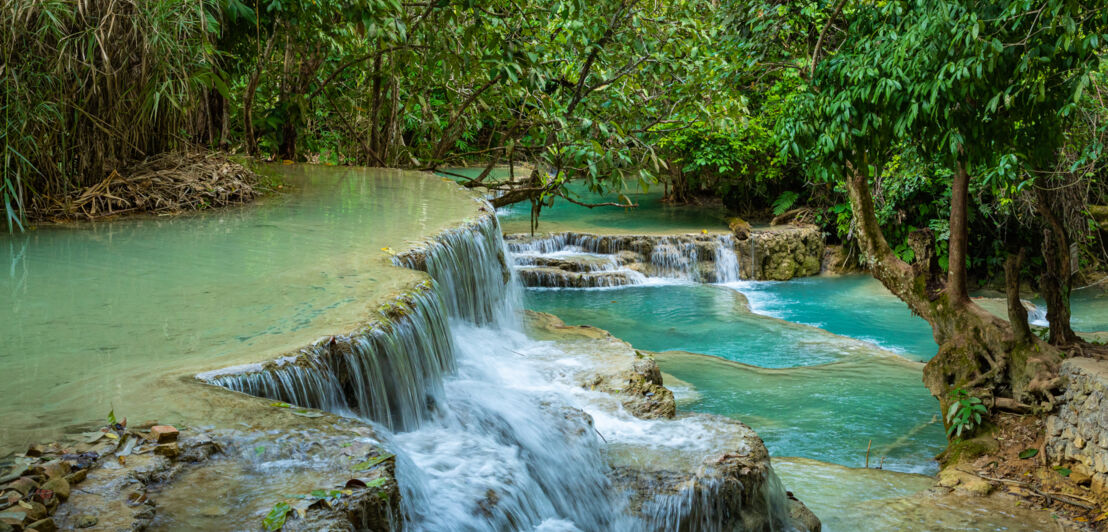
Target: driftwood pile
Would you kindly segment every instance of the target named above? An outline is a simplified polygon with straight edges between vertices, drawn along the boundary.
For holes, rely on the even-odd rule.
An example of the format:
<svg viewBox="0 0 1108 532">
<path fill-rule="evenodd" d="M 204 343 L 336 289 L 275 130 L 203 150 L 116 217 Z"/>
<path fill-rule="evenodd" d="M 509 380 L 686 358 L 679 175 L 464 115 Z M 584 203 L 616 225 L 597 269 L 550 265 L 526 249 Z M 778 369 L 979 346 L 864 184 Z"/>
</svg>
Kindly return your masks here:
<svg viewBox="0 0 1108 532">
<path fill-rule="evenodd" d="M 186 153 L 172 152 L 153 157 L 120 173 L 115 170 L 101 182 L 60 197 L 50 198 L 37 211 L 37 218 L 56 221 L 75 220 L 92 220 L 124 214 L 143 213 L 172 214 L 186 211 L 220 207 L 248 202 L 256 197 L 257 174 L 219 154 Z"/>
</svg>

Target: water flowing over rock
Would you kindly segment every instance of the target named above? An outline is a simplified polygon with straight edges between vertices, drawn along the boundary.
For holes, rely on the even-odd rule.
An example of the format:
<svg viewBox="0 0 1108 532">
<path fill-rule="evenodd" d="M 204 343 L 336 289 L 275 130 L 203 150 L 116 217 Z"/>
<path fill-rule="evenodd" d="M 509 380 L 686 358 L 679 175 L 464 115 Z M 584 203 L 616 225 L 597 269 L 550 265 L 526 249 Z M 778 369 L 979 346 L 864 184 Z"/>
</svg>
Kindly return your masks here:
<svg viewBox="0 0 1108 532">
<path fill-rule="evenodd" d="M 443 376 L 455 369 L 454 348 L 446 321 L 447 315 L 442 301 L 430 283 L 424 283 L 377 310 L 377 319 L 350 335 L 329 337 L 292 354 L 264 364 L 219 370 L 198 375 L 201 380 L 236 391 L 302 406 L 365 418 L 381 423 L 392 429 L 412 429 L 428 417 L 428 398 L 441 390 Z"/>
<path fill-rule="evenodd" d="M 739 280 L 739 269 L 733 236 L 726 234 L 649 235 L 599 235 L 580 233 L 558 233 L 540 237 L 524 235 L 507 235 L 506 241 L 522 280 L 527 287 L 587 288 L 645 284 L 650 277 L 705 282 L 727 282 Z"/>
<path fill-rule="evenodd" d="M 383 445 L 395 453 L 402 520 L 408 530 L 672 530 L 785 530 L 789 522 L 789 504 L 769 465 L 764 446 L 751 430 L 735 422 L 701 416 L 675 416 L 673 397 L 653 362 L 609 335 L 589 339 L 575 352 L 573 343 L 537 341 L 522 331 L 516 278 L 506 262 L 506 249 L 493 211 L 485 204 L 478 218 L 395 256 L 394 264 L 428 272 L 430 278 L 383 306 L 358 332 L 324 339 L 302 350 L 264 364 L 214 371 L 198 376 L 201 380 L 237 391 L 381 423 Z M 644 273 L 706 281 L 737 279 L 738 264 L 731 235 L 689 235 L 652 239 L 599 237 L 580 247 L 593 257 L 566 258 L 531 256 L 518 277 L 527 280 L 527 268 L 557 270 L 567 276 L 595 276 L 625 269 L 627 278 L 646 278 Z M 660 453 L 682 460 L 665 462 L 667 468 L 634 468 L 628 460 Z M 532 249 L 563 248 L 565 244 L 536 242 Z M 294 526 L 310 528 L 315 521 L 304 520 Z M 596 374 L 612 375 L 597 386 Z"/>
</svg>

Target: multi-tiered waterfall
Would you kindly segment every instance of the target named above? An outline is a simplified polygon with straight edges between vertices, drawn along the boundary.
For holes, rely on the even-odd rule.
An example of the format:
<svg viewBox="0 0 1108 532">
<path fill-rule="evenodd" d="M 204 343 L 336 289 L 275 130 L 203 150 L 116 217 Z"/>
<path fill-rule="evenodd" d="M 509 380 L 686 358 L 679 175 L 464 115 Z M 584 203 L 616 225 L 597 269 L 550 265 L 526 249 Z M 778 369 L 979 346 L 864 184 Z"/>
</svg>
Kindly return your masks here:
<svg viewBox="0 0 1108 532">
<path fill-rule="evenodd" d="M 395 257 L 395 264 L 428 272 L 431 278 L 379 308 L 370 323 L 351 334 L 326 338 L 289 356 L 264 364 L 227 369 L 199 375 L 202 380 L 230 389 L 374 422 L 383 428 L 383 443 L 395 452 L 406 528 L 421 530 L 789 530 L 789 504 L 772 471 L 764 445 L 751 430 L 734 421 L 703 415 L 654 420 L 635 418 L 613 395 L 583 388 L 579 380 L 605 349 L 605 364 L 631 366 L 640 356 L 627 345 L 610 338 L 579 353 L 558 343 L 531 339 L 521 328 L 517 290 L 495 216 L 487 209 L 479 218 Z M 668 254 L 655 245 L 650 260 L 673 273 L 686 266 L 682 253 Z M 725 252 L 713 251 L 714 263 L 730 268 Z"/>
</svg>

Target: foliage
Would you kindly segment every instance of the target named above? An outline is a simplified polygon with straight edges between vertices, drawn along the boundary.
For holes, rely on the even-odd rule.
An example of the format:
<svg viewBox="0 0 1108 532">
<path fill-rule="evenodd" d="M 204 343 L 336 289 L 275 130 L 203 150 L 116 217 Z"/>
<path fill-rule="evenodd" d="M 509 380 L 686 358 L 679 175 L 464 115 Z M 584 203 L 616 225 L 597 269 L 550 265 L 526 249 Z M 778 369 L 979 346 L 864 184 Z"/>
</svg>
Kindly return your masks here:
<svg viewBox="0 0 1108 532">
<path fill-rule="evenodd" d="M 287 502 L 279 502 L 272 507 L 262 522 L 263 528 L 268 531 L 273 531 L 280 530 L 285 524 L 288 514 L 292 511 L 292 507 Z"/>
<path fill-rule="evenodd" d="M 60 195 L 76 187 L 97 183 L 113 170 L 138 158 L 160 153 L 178 144 L 190 129 L 189 120 L 203 86 L 210 83 L 211 47 L 207 39 L 212 28 L 204 10 L 209 2 L 153 2 L 92 0 L 88 2 L 49 1 L 6 2 L 0 13 L 0 54 L 0 113 L 3 121 L 2 138 L 4 154 L 0 161 L 0 201 L 9 230 L 17 226 L 36 200 L 44 195 Z"/>
<path fill-rule="evenodd" d="M 949 425 L 947 436 L 961 437 L 964 431 L 969 432 L 982 424 L 982 415 L 987 414 L 987 409 L 977 397 L 970 396 L 964 389 L 956 389 L 951 392 L 952 401 L 946 416 L 946 420 Z"/>
</svg>

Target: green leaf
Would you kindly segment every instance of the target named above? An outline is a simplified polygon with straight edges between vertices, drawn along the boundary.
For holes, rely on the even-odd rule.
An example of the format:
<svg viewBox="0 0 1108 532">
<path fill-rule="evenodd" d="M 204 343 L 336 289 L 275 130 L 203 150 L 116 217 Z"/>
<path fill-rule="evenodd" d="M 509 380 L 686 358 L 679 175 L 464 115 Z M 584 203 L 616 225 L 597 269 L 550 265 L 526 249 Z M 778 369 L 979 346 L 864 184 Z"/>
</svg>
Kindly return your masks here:
<svg viewBox="0 0 1108 532">
<path fill-rule="evenodd" d="M 1018 455 L 1020 459 L 1026 459 L 1034 457 L 1038 454 L 1038 449 L 1034 448 L 1029 448 L 1022 451 Z"/>
<path fill-rule="evenodd" d="M 264 519 L 262 523 L 265 530 L 270 531 L 276 531 L 281 529 L 285 525 L 287 514 L 293 509 L 290 505 L 284 502 L 280 502 L 273 506 L 273 507 Z"/>
<path fill-rule="evenodd" d="M 117 423 L 117 419 L 114 413 L 114 409 L 112 409 L 109 413 L 107 417 L 107 419 L 109 426 L 113 426 Z"/>
<path fill-rule="evenodd" d="M 284 408 L 291 408 L 291 405 L 287 403 L 281 402 L 274 402 L 270 404 L 271 407 Z"/>
<path fill-rule="evenodd" d="M 394 456 L 391 454 L 384 454 L 359 463 L 353 467 L 353 471 L 365 471 L 370 469 Z"/>
<path fill-rule="evenodd" d="M 1054 470 L 1064 477 L 1069 477 L 1072 471 L 1069 469 L 1064 467 L 1058 466 L 1054 468 Z"/>
</svg>

